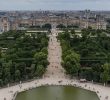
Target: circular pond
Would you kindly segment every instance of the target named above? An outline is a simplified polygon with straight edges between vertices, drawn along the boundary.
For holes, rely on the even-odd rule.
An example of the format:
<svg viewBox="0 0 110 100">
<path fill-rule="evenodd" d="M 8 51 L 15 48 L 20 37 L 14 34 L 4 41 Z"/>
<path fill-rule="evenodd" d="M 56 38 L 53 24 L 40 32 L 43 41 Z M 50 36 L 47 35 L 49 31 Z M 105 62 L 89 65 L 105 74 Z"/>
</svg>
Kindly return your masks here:
<svg viewBox="0 0 110 100">
<path fill-rule="evenodd" d="M 98 95 L 97 97 L 96 93 L 89 91 L 79 88 L 70 86 L 41 86 L 43 87 L 39 87 L 34 89 L 19 93 L 16 98 L 16 100 L 99 100 Z"/>
</svg>

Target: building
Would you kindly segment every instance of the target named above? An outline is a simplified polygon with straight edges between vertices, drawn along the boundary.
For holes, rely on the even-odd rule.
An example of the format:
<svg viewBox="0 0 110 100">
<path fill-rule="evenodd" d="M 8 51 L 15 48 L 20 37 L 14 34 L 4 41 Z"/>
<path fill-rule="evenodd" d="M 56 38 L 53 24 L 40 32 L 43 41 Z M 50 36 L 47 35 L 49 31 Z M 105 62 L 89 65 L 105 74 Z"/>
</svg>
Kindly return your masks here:
<svg viewBox="0 0 110 100">
<path fill-rule="evenodd" d="M 90 10 L 86 10 L 86 11 L 81 12 L 81 14 L 80 14 L 76 17 L 77 16 L 72 16 L 72 13 L 68 14 L 64 13 L 62 15 L 62 12 L 58 13 L 60 12 L 41 12 L 43 11 L 35 12 L 18 12 L 8 13 L 7 18 L 6 16 L 2 16 L 0 19 L 0 30 L 4 32 L 11 30 L 22 30 L 31 26 L 39 26 L 37 25 L 42 26 L 44 24 L 49 23 L 53 25 L 51 26 L 56 26 L 60 24 L 64 24 L 65 26 L 72 25 L 77 25 L 81 28 L 88 28 L 89 26 L 93 28 L 94 29 L 104 29 L 105 31 L 107 23 L 106 22 L 103 16 L 92 13 L 91 12 Z"/>
</svg>

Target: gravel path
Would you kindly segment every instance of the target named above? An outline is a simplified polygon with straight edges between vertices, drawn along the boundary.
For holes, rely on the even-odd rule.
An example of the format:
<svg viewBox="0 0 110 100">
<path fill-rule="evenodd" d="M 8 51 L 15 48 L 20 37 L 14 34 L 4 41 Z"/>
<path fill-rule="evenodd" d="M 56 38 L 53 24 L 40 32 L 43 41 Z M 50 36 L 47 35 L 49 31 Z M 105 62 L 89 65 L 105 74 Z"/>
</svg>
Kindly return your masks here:
<svg viewBox="0 0 110 100">
<path fill-rule="evenodd" d="M 54 78 L 52 79 L 59 78 L 65 78 L 66 77 L 65 72 L 66 71 L 62 68 L 61 63 L 61 53 L 62 55 L 61 51 L 62 53 L 60 43 L 58 42 L 56 37 L 58 33 L 56 33 L 58 32 L 54 29 L 51 30 L 52 35 L 50 35 L 49 45 L 48 50 L 49 54 L 48 55 L 48 60 L 50 64 L 49 65 L 47 68 L 47 70 L 44 76 L 45 77 Z"/>
</svg>

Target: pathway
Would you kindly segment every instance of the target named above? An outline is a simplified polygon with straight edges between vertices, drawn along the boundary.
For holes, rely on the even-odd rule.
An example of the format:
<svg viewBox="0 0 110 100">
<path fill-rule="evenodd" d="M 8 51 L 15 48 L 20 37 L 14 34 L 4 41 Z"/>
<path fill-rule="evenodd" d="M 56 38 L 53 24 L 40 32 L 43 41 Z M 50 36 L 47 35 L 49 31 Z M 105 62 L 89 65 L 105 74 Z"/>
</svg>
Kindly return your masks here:
<svg viewBox="0 0 110 100">
<path fill-rule="evenodd" d="M 52 79 L 59 78 L 65 78 L 65 70 L 62 68 L 61 63 L 61 51 L 62 53 L 60 43 L 58 42 L 56 37 L 58 33 L 57 33 L 56 29 L 52 29 L 51 31 L 52 35 L 51 33 L 49 43 L 48 52 L 49 52 L 48 56 L 48 60 L 50 64 L 49 65 L 47 68 L 47 70 L 44 76 L 45 77 L 54 78 Z"/>
</svg>

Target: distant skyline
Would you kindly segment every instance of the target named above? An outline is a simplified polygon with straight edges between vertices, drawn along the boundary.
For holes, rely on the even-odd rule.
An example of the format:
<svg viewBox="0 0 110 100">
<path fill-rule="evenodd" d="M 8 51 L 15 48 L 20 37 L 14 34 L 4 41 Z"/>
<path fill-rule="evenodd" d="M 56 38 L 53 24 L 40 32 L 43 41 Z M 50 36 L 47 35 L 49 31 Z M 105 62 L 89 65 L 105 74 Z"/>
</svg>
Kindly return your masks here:
<svg viewBox="0 0 110 100">
<path fill-rule="evenodd" d="M 0 10 L 41 10 L 39 9 L 44 10 L 83 10 L 87 9 L 94 10 L 110 10 L 110 0 L 0 0 Z"/>
</svg>

